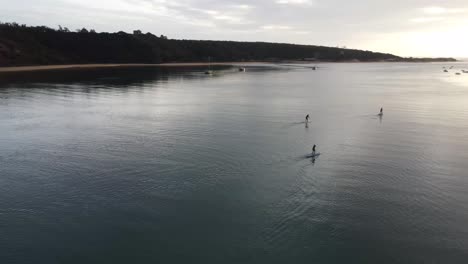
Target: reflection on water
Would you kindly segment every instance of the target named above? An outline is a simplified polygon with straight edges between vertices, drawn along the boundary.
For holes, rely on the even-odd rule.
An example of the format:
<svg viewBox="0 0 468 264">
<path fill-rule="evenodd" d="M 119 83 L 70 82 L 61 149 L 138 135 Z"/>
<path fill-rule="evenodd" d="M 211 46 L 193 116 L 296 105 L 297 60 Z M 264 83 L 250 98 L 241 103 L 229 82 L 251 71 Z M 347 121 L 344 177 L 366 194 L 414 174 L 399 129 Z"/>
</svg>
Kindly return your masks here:
<svg viewBox="0 0 468 264">
<path fill-rule="evenodd" d="M 190 263 L 464 263 L 468 254 L 468 180 L 466 176 L 468 155 L 468 75 L 448 75 L 441 70 L 442 64 L 383 64 L 325 64 L 313 72 L 308 65 L 251 65 L 244 73 L 233 67 L 214 67 L 215 74 L 207 76 L 204 68 L 143 68 L 20 73 L 0 76 L 0 254 L 7 263 Z M 314 143 L 320 146 L 321 158 L 305 158 Z M 302 121 L 308 112 L 311 118 L 309 124 Z M 383 105 L 386 116 L 376 115 Z M 464 64 L 453 64 L 462 70 Z"/>
</svg>

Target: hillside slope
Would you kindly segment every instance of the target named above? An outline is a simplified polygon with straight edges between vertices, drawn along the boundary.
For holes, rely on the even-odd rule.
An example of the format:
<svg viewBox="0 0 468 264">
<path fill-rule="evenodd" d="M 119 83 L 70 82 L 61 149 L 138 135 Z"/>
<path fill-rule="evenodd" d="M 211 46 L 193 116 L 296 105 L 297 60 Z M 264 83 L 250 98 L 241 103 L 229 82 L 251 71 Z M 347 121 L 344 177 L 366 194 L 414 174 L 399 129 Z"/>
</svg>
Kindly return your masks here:
<svg viewBox="0 0 468 264">
<path fill-rule="evenodd" d="M 367 51 L 335 48 L 319 46 L 256 42 L 212 41 L 182 40 L 172 40 L 162 36 L 158 37 L 150 33 L 143 34 L 139 31 L 129 34 L 124 32 L 112 33 L 98 33 L 84 29 L 76 32 L 71 32 L 66 29 L 55 30 L 44 26 L 31 27 L 14 23 L 0 24 L 0 66 L 42 65 L 63 64 L 98 63 L 151 63 L 174 62 L 199 62 L 209 60 L 222 62 L 229 61 L 260 61 L 293 60 L 344 61 L 394 61 L 409 60 L 391 54 L 379 53 Z"/>
</svg>

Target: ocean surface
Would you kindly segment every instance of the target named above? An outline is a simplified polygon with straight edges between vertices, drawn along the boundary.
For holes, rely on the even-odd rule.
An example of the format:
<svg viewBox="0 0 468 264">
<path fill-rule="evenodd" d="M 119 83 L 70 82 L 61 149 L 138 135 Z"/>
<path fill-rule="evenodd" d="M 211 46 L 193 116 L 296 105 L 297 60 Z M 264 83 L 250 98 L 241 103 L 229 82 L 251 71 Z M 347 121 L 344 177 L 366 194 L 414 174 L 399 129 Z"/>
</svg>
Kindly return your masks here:
<svg viewBox="0 0 468 264">
<path fill-rule="evenodd" d="M 243 73 L 235 67 L 213 67 L 214 75 L 204 75 L 205 68 L 146 68 L 57 71 L 0 75 L 0 258 L 2 263 L 374 263 L 468 263 L 468 74 L 454 75 L 468 64 L 357 63 L 353 64 L 320 64 L 315 72 L 310 65 L 289 64 L 275 65 L 248 65 Z M 321 155 L 316 159 L 305 158 L 315 143 Z M 447 73 L 443 73 L 442 66 L 455 66 Z M 310 114 L 310 124 L 304 124 L 305 114 Z M 382 118 L 376 115 L 382 106 L 385 112 Z"/>
</svg>

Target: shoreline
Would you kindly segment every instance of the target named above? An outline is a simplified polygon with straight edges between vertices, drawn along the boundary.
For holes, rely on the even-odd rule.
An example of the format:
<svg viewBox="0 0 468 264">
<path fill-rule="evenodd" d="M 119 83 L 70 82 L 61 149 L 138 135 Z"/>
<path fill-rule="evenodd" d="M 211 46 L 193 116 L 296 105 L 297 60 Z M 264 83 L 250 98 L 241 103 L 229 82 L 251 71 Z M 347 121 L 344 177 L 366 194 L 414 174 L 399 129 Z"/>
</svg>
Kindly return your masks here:
<svg viewBox="0 0 468 264">
<path fill-rule="evenodd" d="M 77 64 L 55 65 L 49 65 L 27 66 L 14 66 L 0 67 L 0 73 L 21 72 L 46 71 L 53 70 L 83 69 L 115 68 L 138 67 L 191 67 L 216 66 L 230 66 L 243 64 L 262 63 L 260 62 L 215 62 L 211 63 L 203 62 L 188 62 L 186 63 L 172 63 L 150 64 L 131 63 L 131 64 L 118 63 L 106 64 Z"/>
<path fill-rule="evenodd" d="M 218 66 L 238 66 L 252 64 L 283 64 L 287 63 L 302 64 L 308 64 L 312 63 L 316 64 L 331 63 L 326 61 L 288 61 L 276 62 L 249 61 L 245 62 L 192 62 L 170 63 L 149 64 L 139 63 L 116 63 L 82 64 L 75 64 L 53 65 L 18 66 L 12 66 L 0 67 L 0 73 L 30 72 L 44 71 L 61 70 L 89 69 L 112 68 L 122 68 L 145 67 L 195 67 Z M 348 61 L 334 62 L 335 63 L 396 63 L 391 61 L 375 61 L 369 62 Z M 408 62 L 411 63 L 432 63 L 430 62 Z"/>
</svg>

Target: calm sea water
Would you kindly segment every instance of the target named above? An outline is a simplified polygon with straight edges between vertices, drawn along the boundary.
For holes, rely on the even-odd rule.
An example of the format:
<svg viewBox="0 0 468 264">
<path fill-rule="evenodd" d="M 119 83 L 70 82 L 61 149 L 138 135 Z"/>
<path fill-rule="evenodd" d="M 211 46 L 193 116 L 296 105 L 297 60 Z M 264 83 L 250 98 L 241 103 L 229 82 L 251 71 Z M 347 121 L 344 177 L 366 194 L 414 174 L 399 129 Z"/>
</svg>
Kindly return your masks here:
<svg viewBox="0 0 468 264">
<path fill-rule="evenodd" d="M 251 65 L 243 73 L 234 68 L 218 68 L 213 76 L 203 75 L 203 68 L 169 69 L 126 69 L 46 72 L 0 76 L 0 256 L 3 263 L 467 263 L 468 256 L 468 74 L 457 76 L 453 72 L 466 66 L 458 63 L 450 73 L 442 72 L 442 64 L 324 64 L 316 71 L 300 65 Z M 315 160 L 305 158 L 315 143 L 322 155 Z M 303 122 L 307 113 L 312 119 L 307 127 Z M 380 107 L 384 107 L 384 117 L 377 117 Z"/>
</svg>

